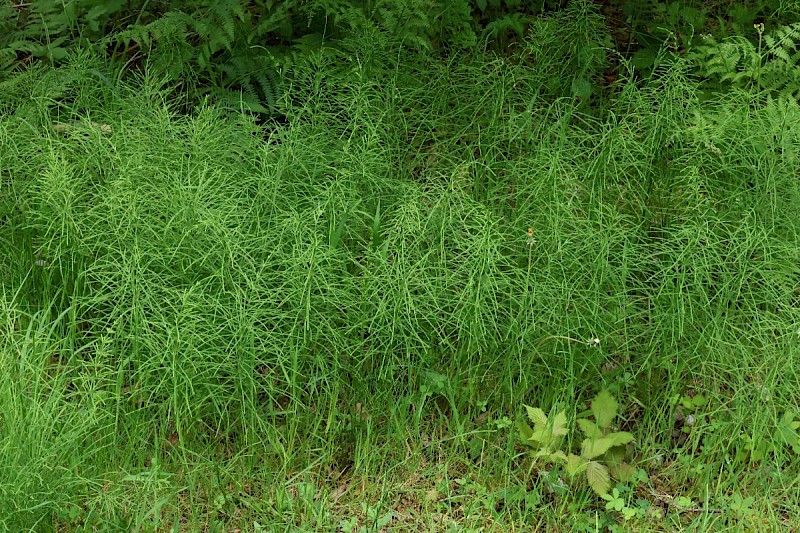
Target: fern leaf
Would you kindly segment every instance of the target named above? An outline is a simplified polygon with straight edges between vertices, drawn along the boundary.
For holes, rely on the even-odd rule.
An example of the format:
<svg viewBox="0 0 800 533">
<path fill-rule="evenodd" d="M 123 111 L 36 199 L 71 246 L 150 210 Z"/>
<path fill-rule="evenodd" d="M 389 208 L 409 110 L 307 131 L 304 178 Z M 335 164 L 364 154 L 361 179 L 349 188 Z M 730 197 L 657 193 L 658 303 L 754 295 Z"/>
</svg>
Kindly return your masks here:
<svg viewBox="0 0 800 533">
<path fill-rule="evenodd" d="M 235 38 L 235 24 L 234 17 L 238 15 L 242 14 L 242 8 L 238 0 L 225 0 L 221 1 L 217 1 L 211 2 L 212 22 L 216 23 L 224 32 L 228 42 L 232 42 Z"/>
<path fill-rule="evenodd" d="M 779 94 L 785 96 L 796 97 L 800 91 L 800 51 L 797 46 L 800 41 L 800 23 L 795 23 L 787 26 L 783 26 L 763 35 L 763 50 L 759 50 L 755 44 L 740 36 L 731 37 L 720 43 L 710 38 L 705 39 L 704 45 L 698 46 L 692 56 L 702 74 L 718 85 L 745 87 L 754 87 L 769 94 Z"/>
</svg>

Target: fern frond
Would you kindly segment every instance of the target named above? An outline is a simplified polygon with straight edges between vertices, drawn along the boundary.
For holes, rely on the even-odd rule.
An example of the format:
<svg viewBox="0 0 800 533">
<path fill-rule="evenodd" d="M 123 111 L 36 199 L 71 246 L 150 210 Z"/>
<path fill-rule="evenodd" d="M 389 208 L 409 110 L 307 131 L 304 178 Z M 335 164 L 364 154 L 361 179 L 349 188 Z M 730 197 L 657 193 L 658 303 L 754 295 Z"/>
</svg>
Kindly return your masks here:
<svg viewBox="0 0 800 533">
<path fill-rule="evenodd" d="M 800 23 L 796 23 L 786 26 L 782 26 L 763 36 L 768 48 L 768 52 L 782 58 L 789 62 L 793 61 L 792 60 L 789 53 L 797 51 L 797 43 L 800 42 Z"/>
<path fill-rule="evenodd" d="M 431 49 L 430 37 L 433 32 L 433 26 L 428 14 L 428 10 L 424 0 L 383 0 L 376 3 L 372 18 L 378 23 L 379 27 L 395 40 L 403 44 L 422 49 Z"/>
<path fill-rule="evenodd" d="M 123 31 L 111 36 L 112 40 L 120 44 L 135 43 L 142 48 L 148 50 L 158 43 L 186 41 L 190 28 L 194 22 L 192 18 L 181 12 L 169 12 L 149 23 L 133 25 Z"/>
<path fill-rule="evenodd" d="M 214 54 L 224 49 L 231 50 L 236 37 L 236 20 L 244 20 L 245 14 L 242 3 L 238 0 L 216 0 L 209 3 L 209 9 L 205 15 L 193 20 L 193 28 L 207 47 L 209 56 Z"/>
<path fill-rule="evenodd" d="M 260 102 L 260 113 L 274 113 L 277 109 L 278 102 L 283 92 L 283 80 L 277 69 L 277 63 L 269 56 L 249 56 L 236 54 L 228 61 L 219 66 L 226 90 L 233 90 L 240 89 L 247 95 L 250 102 L 256 101 Z M 255 110 L 255 106 L 247 105 L 251 110 Z"/>
<path fill-rule="evenodd" d="M 728 87 L 749 87 L 756 88 L 769 94 L 778 94 L 786 96 L 795 96 L 800 94 L 800 51 L 797 46 L 800 41 L 800 22 L 787 26 L 783 26 L 763 35 L 763 45 L 759 48 L 752 42 L 741 36 L 735 36 L 719 42 L 710 37 L 706 38 L 704 43 L 696 48 L 691 56 L 701 74 L 717 89 Z"/>
<path fill-rule="evenodd" d="M 468 49 L 477 45 L 477 36 L 473 27 L 473 18 L 472 5 L 469 0 L 442 0 L 435 3 L 437 11 L 432 22 L 435 29 L 434 38 L 455 48 Z"/>
<path fill-rule="evenodd" d="M 526 25 L 529 23 L 529 18 L 519 13 L 510 13 L 493 21 L 486 25 L 484 32 L 484 37 L 495 37 L 500 36 L 506 33 L 510 30 L 514 32 L 518 37 L 523 37 Z"/>
</svg>

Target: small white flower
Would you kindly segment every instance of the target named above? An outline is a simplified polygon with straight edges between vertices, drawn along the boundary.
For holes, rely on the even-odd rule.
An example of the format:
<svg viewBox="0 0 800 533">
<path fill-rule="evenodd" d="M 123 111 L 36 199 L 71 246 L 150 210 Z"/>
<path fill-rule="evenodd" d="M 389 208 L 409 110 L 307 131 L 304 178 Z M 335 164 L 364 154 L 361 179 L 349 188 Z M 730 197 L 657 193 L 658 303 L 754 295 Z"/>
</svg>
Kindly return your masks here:
<svg viewBox="0 0 800 533">
<path fill-rule="evenodd" d="M 587 345 L 592 347 L 599 348 L 601 343 L 600 339 L 595 337 L 594 337 L 587 341 Z"/>
</svg>

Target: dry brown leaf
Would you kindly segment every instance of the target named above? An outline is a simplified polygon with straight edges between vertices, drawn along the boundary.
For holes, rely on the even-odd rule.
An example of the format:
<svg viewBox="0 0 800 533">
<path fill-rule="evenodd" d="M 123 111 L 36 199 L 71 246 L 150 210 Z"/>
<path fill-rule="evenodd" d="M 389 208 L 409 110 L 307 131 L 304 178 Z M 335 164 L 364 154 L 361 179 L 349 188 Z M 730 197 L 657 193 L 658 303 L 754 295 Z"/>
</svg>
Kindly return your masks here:
<svg viewBox="0 0 800 533">
<path fill-rule="evenodd" d="M 337 489 L 332 492 L 330 498 L 333 501 L 335 501 L 345 494 L 348 488 L 348 486 L 345 482 L 345 484 L 340 485 Z"/>
</svg>

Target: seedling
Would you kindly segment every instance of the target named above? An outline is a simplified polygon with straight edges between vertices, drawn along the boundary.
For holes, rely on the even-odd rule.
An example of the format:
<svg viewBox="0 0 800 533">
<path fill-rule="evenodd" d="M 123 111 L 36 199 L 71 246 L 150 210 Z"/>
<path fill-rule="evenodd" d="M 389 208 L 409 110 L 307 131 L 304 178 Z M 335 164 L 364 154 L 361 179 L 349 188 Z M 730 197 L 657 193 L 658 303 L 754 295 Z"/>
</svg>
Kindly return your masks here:
<svg viewBox="0 0 800 533">
<path fill-rule="evenodd" d="M 622 481 L 629 480 L 635 470 L 632 466 L 624 462 L 626 454 L 626 445 L 634 440 L 632 433 L 613 431 L 612 424 L 618 413 L 618 404 L 609 392 L 604 390 L 595 397 L 591 404 L 591 413 L 594 420 L 581 417 L 576 423 L 584 435 L 578 454 L 560 449 L 568 433 L 566 412 L 561 411 L 549 417 L 539 408 L 526 406 L 528 418 L 533 424 L 533 428 L 524 421 L 518 423 L 517 428 L 524 443 L 534 449 L 534 456 L 550 462 L 563 465 L 566 472 L 573 478 L 584 474 L 589 485 L 599 496 L 607 495 L 611 486 L 611 475 Z"/>
<path fill-rule="evenodd" d="M 787 411 L 778 422 L 771 439 L 755 439 L 748 435 L 744 434 L 740 436 L 740 440 L 744 441 L 744 445 L 736 456 L 741 459 L 750 459 L 757 462 L 763 461 L 788 446 L 795 454 L 800 455 L 800 421 L 795 418 L 796 414 L 791 411 Z"/>
</svg>

